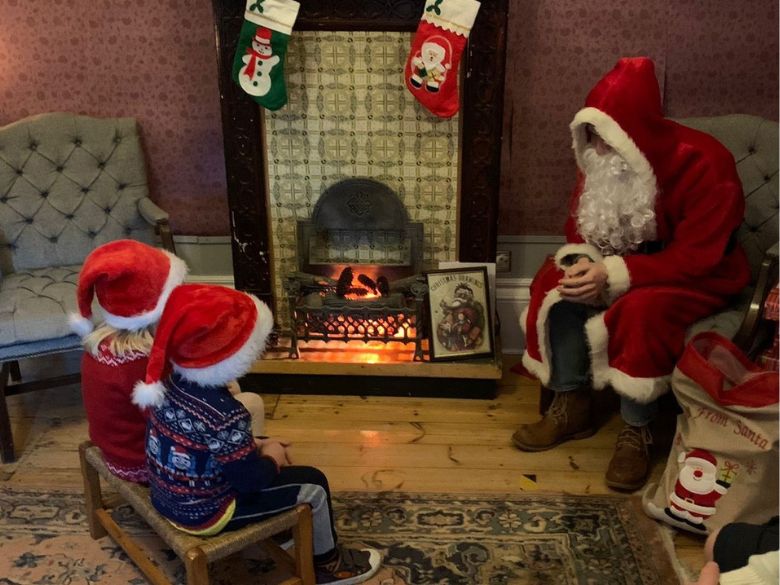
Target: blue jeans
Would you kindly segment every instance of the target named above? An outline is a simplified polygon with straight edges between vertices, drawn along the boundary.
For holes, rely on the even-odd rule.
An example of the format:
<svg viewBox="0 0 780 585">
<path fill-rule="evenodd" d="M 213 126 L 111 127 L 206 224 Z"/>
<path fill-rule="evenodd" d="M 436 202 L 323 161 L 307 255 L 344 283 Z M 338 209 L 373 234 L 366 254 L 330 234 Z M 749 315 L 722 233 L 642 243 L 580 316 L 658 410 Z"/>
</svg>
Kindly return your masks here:
<svg viewBox="0 0 780 585">
<path fill-rule="evenodd" d="M 549 337 L 551 352 L 550 362 L 551 374 L 548 386 L 553 392 L 563 392 L 572 391 L 587 385 L 591 381 L 589 349 L 585 332 L 585 322 L 601 310 L 591 306 L 568 301 L 560 301 L 551 307 L 548 318 Z M 658 409 L 656 400 L 644 405 L 621 394 L 621 415 L 624 421 L 633 426 L 643 426 L 653 420 Z"/>
</svg>

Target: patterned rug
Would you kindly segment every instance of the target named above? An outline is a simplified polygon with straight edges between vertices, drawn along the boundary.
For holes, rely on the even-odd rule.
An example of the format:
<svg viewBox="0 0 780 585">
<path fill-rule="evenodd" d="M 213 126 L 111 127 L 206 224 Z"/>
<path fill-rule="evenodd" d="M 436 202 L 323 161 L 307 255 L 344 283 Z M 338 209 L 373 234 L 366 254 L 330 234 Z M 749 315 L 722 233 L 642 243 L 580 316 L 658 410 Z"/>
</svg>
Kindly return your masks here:
<svg viewBox="0 0 780 585">
<path fill-rule="evenodd" d="M 495 495 L 459 495 L 380 493 L 337 493 L 333 506 L 340 537 L 346 543 L 363 543 L 383 550 L 385 566 L 369 585 L 669 585 L 678 582 L 657 526 L 642 513 L 634 499 L 615 496 Z M 142 585 L 147 582 L 109 536 L 93 542 L 88 535 L 80 493 L 18 491 L 2 488 L 0 492 L 0 585 Z M 273 563 L 258 549 L 244 552 L 242 563 L 233 559 L 210 568 L 214 585 L 271 584 L 280 580 Z M 154 560 L 179 583 L 186 582 L 179 561 L 127 506 L 117 509 L 118 519 L 128 531 L 140 536 L 153 552 Z"/>
</svg>

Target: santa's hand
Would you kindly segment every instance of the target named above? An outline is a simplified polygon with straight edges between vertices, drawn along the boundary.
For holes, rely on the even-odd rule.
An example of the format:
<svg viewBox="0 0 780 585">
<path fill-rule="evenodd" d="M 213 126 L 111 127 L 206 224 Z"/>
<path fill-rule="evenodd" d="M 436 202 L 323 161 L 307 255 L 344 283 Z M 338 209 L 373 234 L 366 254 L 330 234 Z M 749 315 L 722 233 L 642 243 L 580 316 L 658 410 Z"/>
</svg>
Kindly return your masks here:
<svg viewBox="0 0 780 585">
<path fill-rule="evenodd" d="M 586 259 L 582 259 L 566 270 L 565 276 L 559 282 L 558 290 L 562 298 L 569 301 L 587 304 L 592 304 L 599 301 L 607 285 L 608 275 L 605 265 L 601 262 L 591 262 Z"/>
</svg>

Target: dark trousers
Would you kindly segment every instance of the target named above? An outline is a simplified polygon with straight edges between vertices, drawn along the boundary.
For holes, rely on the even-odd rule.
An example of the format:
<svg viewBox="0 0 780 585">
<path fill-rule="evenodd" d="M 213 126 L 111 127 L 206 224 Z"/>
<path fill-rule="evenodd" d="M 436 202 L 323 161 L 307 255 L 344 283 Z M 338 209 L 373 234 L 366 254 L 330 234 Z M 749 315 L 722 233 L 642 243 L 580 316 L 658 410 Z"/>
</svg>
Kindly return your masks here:
<svg viewBox="0 0 780 585">
<path fill-rule="evenodd" d="M 548 387 L 555 392 L 573 391 L 590 383 L 590 355 L 585 330 L 585 322 L 601 310 L 585 304 L 568 301 L 559 301 L 551 307 L 548 318 L 548 333 L 551 350 L 550 364 L 551 374 Z M 642 426 L 652 421 L 658 409 L 656 400 L 646 404 L 640 403 L 621 394 L 621 416 L 626 423 L 635 426 Z"/>
<path fill-rule="evenodd" d="M 280 472 L 271 486 L 252 494 L 241 494 L 237 497 L 234 515 L 224 530 L 233 530 L 265 519 L 291 509 L 300 504 L 307 503 L 311 505 L 313 518 L 313 545 L 315 562 L 324 562 L 331 558 L 335 550 L 337 539 L 333 521 L 331 499 L 327 478 L 319 469 L 306 466 L 287 466 L 281 468 Z"/>
</svg>

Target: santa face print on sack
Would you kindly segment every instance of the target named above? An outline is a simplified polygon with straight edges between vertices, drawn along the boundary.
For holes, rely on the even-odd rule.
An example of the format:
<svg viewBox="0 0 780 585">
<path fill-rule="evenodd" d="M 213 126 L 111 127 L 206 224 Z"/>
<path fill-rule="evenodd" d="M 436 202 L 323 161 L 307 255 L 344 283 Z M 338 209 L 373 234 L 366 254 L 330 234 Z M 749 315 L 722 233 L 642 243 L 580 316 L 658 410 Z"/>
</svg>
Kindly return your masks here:
<svg viewBox="0 0 780 585">
<path fill-rule="evenodd" d="M 272 30 L 259 26 L 246 53 L 242 58 L 244 64 L 239 73 L 239 84 L 251 96 L 265 96 L 272 88 L 271 70 L 280 62 L 279 56 L 273 54 L 271 42 Z"/>
<path fill-rule="evenodd" d="M 695 449 L 686 454 L 683 450 L 678 457 L 678 462 L 682 465 L 673 492 L 669 497 L 669 504 L 664 511 L 672 519 L 703 532 L 707 530 L 704 524 L 705 520 L 716 513 L 716 503 L 728 490 L 734 478 L 733 470 L 729 470 L 728 466 L 724 467 L 724 472 L 719 477 L 716 457 L 704 449 Z"/>
<path fill-rule="evenodd" d="M 446 58 L 451 51 L 449 42 L 442 36 L 433 36 L 423 43 L 420 50 L 412 59 L 412 74 L 409 81 L 414 88 L 422 88 L 424 84 L 425 89 L 433 93 L 438 93 L 448 74 L 451 65 Z"/>
</svg>

